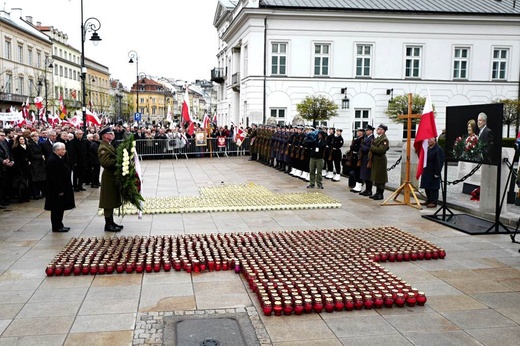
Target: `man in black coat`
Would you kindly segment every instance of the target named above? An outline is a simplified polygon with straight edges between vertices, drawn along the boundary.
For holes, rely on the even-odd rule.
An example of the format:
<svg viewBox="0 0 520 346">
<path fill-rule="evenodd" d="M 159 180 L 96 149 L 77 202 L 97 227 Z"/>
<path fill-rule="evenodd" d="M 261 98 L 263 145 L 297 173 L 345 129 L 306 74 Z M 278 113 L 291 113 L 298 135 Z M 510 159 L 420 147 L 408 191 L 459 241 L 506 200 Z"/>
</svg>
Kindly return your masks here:
<svg viewBox="0 0 520 346">
<path fill-rule="evenodd" d="M 85 183 L 87 178 L 85 174 L 87 166 L 87 141 L 83 139 L 83 130 L 76 130 L 73 138 L 71 142 L 73 149 L 73 153 L 69 153 L 69 159 L 72 165 L 73 174 L 74 190 L 77 192 L 82 191 L 86 191 L 83 187 L 83 183 Z"/>
<path fill-rule="evenodd" d="M 46 162 L 47 177 L 46 182 L 46 197 L 44 209 L 51 211 L 51 223 L 53 232 L 67 232 L 71 229 L 64 226 L 62 221 L 65 210 L 69 210 L 75 208 L 75 202 L 71 179 L 71 170 L 63 158 L 66 152 L 65 144 L 57 142 L 53 146 L 53 153 Z"/>
<path fill-rule="evenodd" d="M 483 158 L 484 161 L 487 162 L 493 161 L 492 155 L 494 147 L 493 148 L 494 143 L 493 134 L 487 125 L 487 115 L 482 112 L 478 114 L 477 121 L 477 125 L 479 129 L 478 138 L 478 142 L 484 143 Z"/>
<path fill-rule="evenodd" d="M 47 139 L 41 143 L 41 146 L 45 160 L 49 160 L 48 159 L 51 155 L 53 153 L 53 149 L 52 149 L 54 142 L 55 144 L 57 140 L 57 136 L 56 131 L 52 130 L 48 132 Z"/>
</svg>

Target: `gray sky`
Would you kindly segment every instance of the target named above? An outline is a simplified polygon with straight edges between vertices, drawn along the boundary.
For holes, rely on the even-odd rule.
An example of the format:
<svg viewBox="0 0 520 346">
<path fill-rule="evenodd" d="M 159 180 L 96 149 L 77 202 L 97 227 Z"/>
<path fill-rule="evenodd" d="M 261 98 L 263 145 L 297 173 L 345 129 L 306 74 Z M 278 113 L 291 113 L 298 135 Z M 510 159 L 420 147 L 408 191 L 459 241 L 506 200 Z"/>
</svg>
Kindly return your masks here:
<svg viewBox="0 0 520 346">
<path fill-rule="evenodd" d="M 139 53 L 139 71 L 150 75 L 181 79 L 192 81 L 196 79 L 210 79 L 210 70 L 217 65 L 216 55 L 218 44 L 216 29 L 212 26 L 218 0 L 83 0 L 84 18 L 95 17 L 101 21 L 101 28 L 98 33 L 102 40 L 96 47 L 89 40 L 91 33 L 87 34 L 85 45 L 85 55 L 108 67 L 112 78 L 120 79 L 127 88 L 136 80 L 136 65 L 128 63 L 128 52 L 133 49 Z M 33 16 L 33 22 L 40 22 L 44 25 L 53 27 L 69 35 L 69 44 L 81 51 L 81 0 L 4 0 L 4 8 L 9 12 L 12 7 L 22 8 L 22 17 Z"/>
</svg>

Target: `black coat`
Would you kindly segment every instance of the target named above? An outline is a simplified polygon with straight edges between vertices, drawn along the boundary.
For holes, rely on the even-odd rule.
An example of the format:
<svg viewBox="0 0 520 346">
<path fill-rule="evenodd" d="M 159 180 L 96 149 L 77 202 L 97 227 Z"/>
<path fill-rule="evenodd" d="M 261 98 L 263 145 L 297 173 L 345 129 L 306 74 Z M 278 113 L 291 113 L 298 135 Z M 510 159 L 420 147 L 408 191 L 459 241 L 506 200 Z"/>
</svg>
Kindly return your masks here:
<svg viewBox="0 0 520 346">
<path fill-rule="evenodd" d="M 23 179 L 29 180 L 30 176 L 29 165 L 30 153 L 27 145 L 25 149 L 20 145 L 13 148 L 12 150 L 14 165 L 13 167 L 15 176 L 25 178 Z"/>
<path fill-rule="evenodd" d="M 29 150 L 30 154 L 30 170 L 31 178 L 32 182 L 42 182 L 46 180 L 45 162 L 42 149 L 39 143 L 29 139 L 27 142 L 27 146 Z"/>
<path fill-rule="evenodd" d="M 436 143 L 432 148 L 428 147 L 427 161 L 426 168 L 425 166 L 421 178 L 420 188 L 429 189 L 429 190 L 440 189 L 440 178 L 442 169 L 444 162 L 444 153 L 441 147 Z"/>
<path fill-rule="evenodd" d="M 71 172 L 70 168 L 63 159 L 56 154 L 54 152 L 46 163 L 47 180 L 46 181 L 46 197 L 44 209 L 47 210 L 69 210 L 75 208 L 75 204 L 74 195 L 71 177 Z"/>
</svg>

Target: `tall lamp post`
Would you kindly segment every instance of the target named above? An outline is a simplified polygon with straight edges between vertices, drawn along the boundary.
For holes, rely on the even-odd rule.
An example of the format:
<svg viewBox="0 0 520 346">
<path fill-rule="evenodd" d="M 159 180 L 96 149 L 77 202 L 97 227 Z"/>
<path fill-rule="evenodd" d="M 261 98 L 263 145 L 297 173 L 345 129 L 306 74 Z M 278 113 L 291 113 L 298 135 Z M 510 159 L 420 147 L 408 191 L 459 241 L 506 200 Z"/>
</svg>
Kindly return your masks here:
<svg viewBox="0 0 520 346">
<path fill-rule="evenodd" d="M 53 65 L 53 59 L 50 58 L 46 56 L 44 62 L 45 66 L 44 67 L 44 71 L 43 82 L 45 90 L 45 115 L 47 118 L 48 110 L 48 89 L 47 72 L 47 68 L 53 69 L 51 68 L 55 67 Z M 42 80 L 38 80 L 38 84 L 41 88 L 42 84 Z M 37 123 L 39 127 L 40 122 L 40 118 L 38 115 L 38 119 Z"/>
<path fill-rule="evenodd" d="M 101 25 L 100 21 L 96 17 L 91 17 L 84 21 L 83 18 L 83 0 L 81 0 L 81 34 L 82 38 L 81 51 L 81 68 L 82 90 L 82 109 L 83 131 L 83 136 L 86 137 L 86 88 L 85 84 L 86 78 L 86 73 L 85 58 L 84 45 L 86 38 L 86 34 L 89 32 L 93 32 L 93 33 L 89 41 L 93 41 L 96 45 L 101 39 L 97 32 L 100 29 Z"/>
<path fill-rule="evenodd" d="M 138 54 L 135 50 L 131 50 L 128 54 L 129 59 L 129 63 L 134 63 L 135 60 L 136 68 L 136 112 L 139 112 L 139 82 L 140 76 L 138 64 L 139 58 Z"/>
</svg>

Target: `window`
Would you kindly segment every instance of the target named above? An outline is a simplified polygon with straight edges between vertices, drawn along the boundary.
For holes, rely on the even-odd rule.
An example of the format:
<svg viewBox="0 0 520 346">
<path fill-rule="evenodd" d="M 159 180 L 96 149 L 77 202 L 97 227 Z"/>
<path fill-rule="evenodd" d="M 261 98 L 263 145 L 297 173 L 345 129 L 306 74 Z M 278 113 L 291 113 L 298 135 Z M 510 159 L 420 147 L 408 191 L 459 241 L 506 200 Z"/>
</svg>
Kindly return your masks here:
<svg viewBox="0 0 520 346">
<path fill-rule="evenodd" d="M 29 95 L 32 96 L 33 94 L 32 92 L 35 88 L 34 80 L 33 79 L 29 79 L 28 83 L 29 91 Z"/>
<path fill-rule="evenodd" d="M 454 51 L 453 77 L 455 79 L 468 79 L 468 66 L 469 52 L 469 48 L 456 47 Z"/>
<path fill-rule="evenodd" d="M 57 64 L 54 64 L 54 73 L 57 77 L 58 76 L 59 68 Z"/>
<path fill-rule="evenodd" d="M 356 46 L 356 77 L 370 77 L 370 73 L 371 73 L 370 69 L 372 53 L 372 45 L 360 45 L 362 44 Z"/>
<path fill-rule="evenodd" d="M 492 79 L 500 79 L 504 80 L 507 76 L 507 66 L 508 56 L 509 50 L 505 48 L 496 48 L 493 50 L 492 73 Z"/>
<path fill-rule="evenodd" d="M 59 69 L 59 76 L 62 77 L 63 77 L 63 66 L 60 66 Z"/>
<path fill-rule="evenodd" d="M 28 57 L 28 62 L 27 62 L 29 66 L 33 66 L 33 50 L 29 48 L 28 49 L 27 55 Z"/>
<path fill-rule="evenodd" d="M 19 77 L 17 83 L 16 90 L 16 94 L 23 95 L 24 93 L 24 79 L 23 77 Z"/>
<path fill-rule="evenodd" d="M 11 48 L 11 42 L 10 40 L 6 40 L 5 43 L 5 47 L 4 58 L 8 60 L 10 60 L 12 55 Z"/>
<path fill-rule="evenodd" d="M 411 134 L 411 138 L 415 138 L 416 136 L 416 131 L 417 125 L 412 123 Z M 407 138 L 407 128 L 408 124 L 407 122 L 403 122 L 403 138 Z"/>
<path fill-rule="evenodd" d="M 271 108 L 270 115 L 271 113 L 271 117 L 275 118 L 276 120 L 277 125 L 285 125 L 285 121 L 286 109 L 284 108 Z"/>
<path fill-rule="evenodd" d="M 36 66 L 37 68 L 41 68 L 41 64 L 42 58 L 41 53 L 39 50 L 36 54 Z"/>
<path fill-rule="evenodd" d="M 23 45 L 18 45 L 18 54 L 17 59 L 18 57 L 18 63 L 24 63 L 23 58 Z"/>
<path fill-rule="evenodd" d="M 5 87 L 5 93 L 12 93 L 12 76 L 11 74 L 7 74 L 6 76 Z"/>
<path fill-rule="evenodd" d="M 271 68 L 271 75 L 286 75 L 287 51 L 287 43 L 272 43 L 271 62 L 272 63 Z"/>
<path fill-rule="evenodd" d="M 355 112 L 354 126 L 352 130 L 354 131 L 359 128 L 366 128 L 366 127 L 369 123 L 370 114 L 370 110 L 368 109 L 356 109 Z"/>
<path fill-rule="evenodd" d="M 329 57 L 330 45 L 326 44 L 315 44 L 314 49 L 314 76 L 329 76 Z"/>
<path fill-rule="evenodd" d="M 417 46 L 406 46 L 406 60 L 405 73 L 405 77 L 410 78 L 420 78 L 420 72 L 421 74 L 420 68 L 421 52 L 422 48 Z"/>
</svg>

